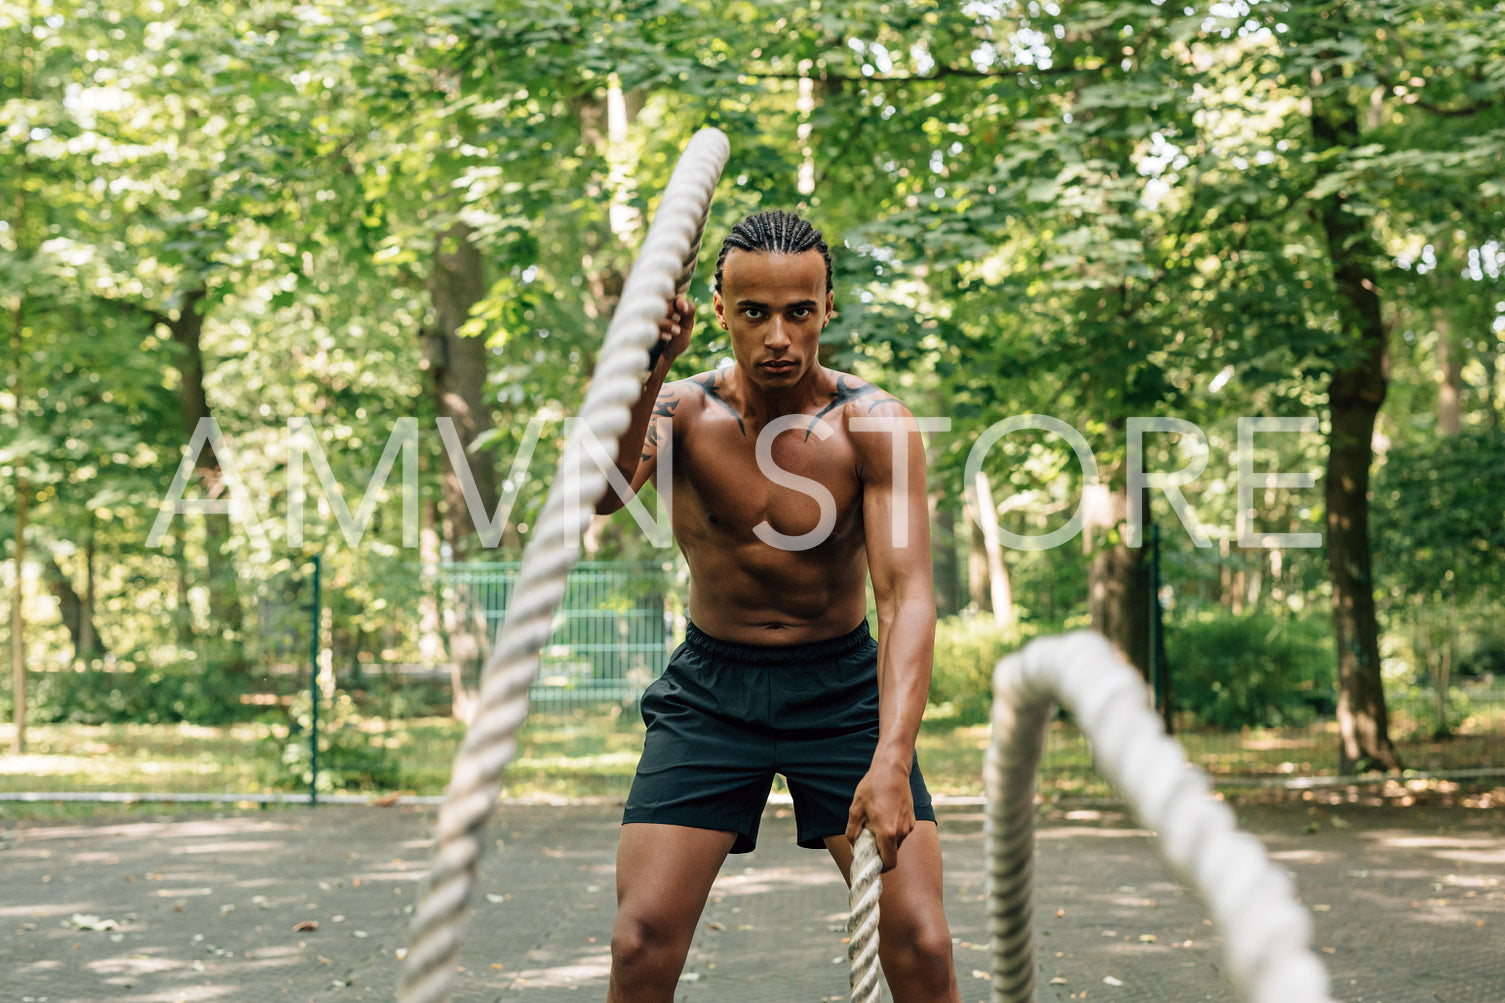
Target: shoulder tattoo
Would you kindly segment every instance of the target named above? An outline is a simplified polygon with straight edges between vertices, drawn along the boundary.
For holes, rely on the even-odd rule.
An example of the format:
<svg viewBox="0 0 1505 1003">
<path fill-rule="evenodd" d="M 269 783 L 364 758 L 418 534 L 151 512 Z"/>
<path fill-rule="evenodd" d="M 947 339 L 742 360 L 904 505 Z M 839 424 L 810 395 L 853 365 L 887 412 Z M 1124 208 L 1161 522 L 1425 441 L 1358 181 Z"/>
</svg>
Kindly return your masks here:
<svg viewBox="0 0 1505 1003">
<path fill-rule="evenodd" d="M 808 440 L 816 425 L 826 414 L 854 400 L 880 394 L 879 388 L 870 382 L 858 381 L 853 377 L 843 375 L 838 377 L 836 390 L 831 394 L 831 401 L 813 418 L 804 440 Z M 892 395 L 884 394 L 868 402 L 867 413 L 871 414 L 872 410 L 879 405 L 890 402 L 899 403 Z"/>
<path fill-rule="evenodd" d="M 718 404 L 736 419 L 740 432 L 746 437 L 745 425 L 742 417 L 719 393 L 716 385 L 717 381 L 716 374 L 712 372 L 688 381 L 697 387 L 711 400 Z"/>
</svg>

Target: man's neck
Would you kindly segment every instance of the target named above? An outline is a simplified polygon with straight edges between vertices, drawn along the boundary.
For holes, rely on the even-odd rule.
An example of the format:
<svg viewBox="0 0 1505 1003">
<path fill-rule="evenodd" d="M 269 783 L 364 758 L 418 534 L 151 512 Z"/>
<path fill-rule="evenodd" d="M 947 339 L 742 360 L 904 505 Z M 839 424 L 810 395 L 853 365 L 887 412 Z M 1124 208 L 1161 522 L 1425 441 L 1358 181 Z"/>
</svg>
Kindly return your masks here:
<svg viewBox="0 0 1505 1003">
<path fill-rule="evenodd" d="M 827 371 L 817 362 L 796 384 L 770 392 L 754 383 L 740 366 L 734 367 L 727 380 L 727 391 L 723 393 L 748 421 L 761 425 L 785 415 L 803 413 L 820 401 L 829 379 Z"/>
</svg>

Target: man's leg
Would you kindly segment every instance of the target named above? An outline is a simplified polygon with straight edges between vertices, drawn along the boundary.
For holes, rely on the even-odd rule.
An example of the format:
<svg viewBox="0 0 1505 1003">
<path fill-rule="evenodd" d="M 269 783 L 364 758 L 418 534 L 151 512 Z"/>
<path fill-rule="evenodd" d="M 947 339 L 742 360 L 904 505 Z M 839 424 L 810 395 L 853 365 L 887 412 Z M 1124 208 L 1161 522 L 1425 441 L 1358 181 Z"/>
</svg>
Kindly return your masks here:
<svg viewBox="0 0 1505 1003">
<path fill-rule="evenodd" d="M 650 823 L 629 823 L 622 826 L 617 859 L 617 886 L 618 908 L 611 943 L 612 964 L 607 1003 L 671 1003 L 700 916 L 712 884 L 736 837 L 730 832 Z"/>
<path fill-rule="evenodd" d="M 897 867 L 882 875 L 882 893 L 879 900 L 879 954 L 881 964 L 896 1003 L 956 1003 L 959 999 L 955 976 L 951 939 L 942 905 L 942 858 L 936 823 L 921 819 L 899 847 Z M 826 838 L 826 846 L 850 884 L 851 845 L 844 835 Z"/>
</svg>

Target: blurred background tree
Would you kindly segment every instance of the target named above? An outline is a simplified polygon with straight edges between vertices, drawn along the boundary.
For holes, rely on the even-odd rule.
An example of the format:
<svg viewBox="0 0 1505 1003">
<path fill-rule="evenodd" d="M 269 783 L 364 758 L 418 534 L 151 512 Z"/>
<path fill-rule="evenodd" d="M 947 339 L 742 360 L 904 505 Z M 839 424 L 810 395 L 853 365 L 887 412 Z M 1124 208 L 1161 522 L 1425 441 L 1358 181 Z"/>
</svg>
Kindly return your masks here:
<svg viewBox="0 0 1505 1003">
<path fill-rule="evenodd" d="M 680 146 L 702 124 L 724 128 L 734 147 L 708 232 L 708 250 L 748 210 L 781 205 L 809 213 L 836 249 L 837 316 L 821 360 L 878 381 L 951 429 L 931 436 L 938 603 L 943 613 L 1033 624 L 1093 623 L 1148 672 L 1153 585 L 1140 536 L 1152 518 L 1165 528 L 1167 597 L 1190 628 L 1199 609 L 1308 621 L 1326 606 L 1342 770 L 1399 766 L 1386 710 L 1385 634 L 1412 637 L 1416 609 L 1480 610 L 1501 599 L 1499 456 L 1503 328 L 1500 150 L 1505 142 L 1505 23 L 1497 4 L 1426 0 L 1367 3 L 820 3 L 615 0 L 566 6 L 526 0 L 342 3 L 28 0 L 0 10 L 0 297 L 7 343 L 0 492 L 10 642 L 5 651 L 16 744 L 24 743 L 26 670 L 194 671 L 232 682 L 260 672 L 311 553 L 325 553 L 334 668 L 410 660 L 449 667 L 455 712 L 465 716 L 485 646 L 485 612 L 419 585 L 413 565 L 518 556 L 622 282 Z M 346 502 L 358 504 L 400 417 L 420 427 L 419 546 L 409 546 L 396 479 L 376 491 L 373 521 L 358 546 L 345 540 L 325 498 L 297 550 L 285 542 L 288 419 L 310 418 Z M 204 419 L 215 420 L 268 537 L 261 551 L 228 514 L 174 518 L 161 548 L 143 546 L 186 444 Z M 1128 497 L 1128 419 L 1180 417 L 1204 433 L 1146 437 L 1149 468 L 1170 472 L 1207 458 L 1206 473 L 1183 489 L 1210 544 L 1197 547 L 1158 498 Z M 1318 416 L 1322 435 L 1261 437 L 1253 470 L 1318 472 L 1322 490 L 1268 489 L 1239 511 L 1237 418 Z M 1035 430 L 1006 436 L 963 485 L 967 458 L 986 428 L 1026 412 L 1055 416 L 1085 436 L 1099 467 L 1090 484 L 1064 440 Z M 592 526 L 586 546 L 595 557 L 661 558 L 627 518 Z M 993 547 L 979 524 L 985 506 L 1008 533 L 1040 537 L 1080 513 L 1083 531 L 1066 545 L 1037 551 Z M 196 455 L 191 497 L 227 497 L 225 456 Z M 681 373 L 725 363 L 729 346 L 703 320 Z M 1240 547 L 1239 534 L 1321 532 L 1318 551 Z M 711 268 L 702 267 L 690 295 L 708 305 Z M 1492 617 L 1479 615 L 1468 629 L 1484 650 Z"/>
</svg>

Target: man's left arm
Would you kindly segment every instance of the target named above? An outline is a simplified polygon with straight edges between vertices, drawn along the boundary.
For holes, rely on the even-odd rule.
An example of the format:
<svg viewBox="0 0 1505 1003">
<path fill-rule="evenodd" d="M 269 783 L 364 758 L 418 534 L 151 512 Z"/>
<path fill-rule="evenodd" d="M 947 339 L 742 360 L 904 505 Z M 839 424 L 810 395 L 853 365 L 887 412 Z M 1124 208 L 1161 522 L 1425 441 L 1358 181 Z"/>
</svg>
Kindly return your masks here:
<svg viewBox="0 0 1505 1003">
<path fill-rule="evenodd" d="M 891 399 L 861 418 L 851 418 L 850 425 L 861 469 L 865 539 L 878 616 L 879 739 L 870 768 L 854 794 L 846 835 L 854 841 L 864 827 L 874 833 L 885 871 L 896 865 L 898 846 L 915 826 L 914 809 L 909 781 L 918 732 L 928 696 L 933 656 L 935 617 L 924 445 L 916 423 L 909 409 Z"/>
</svg>

